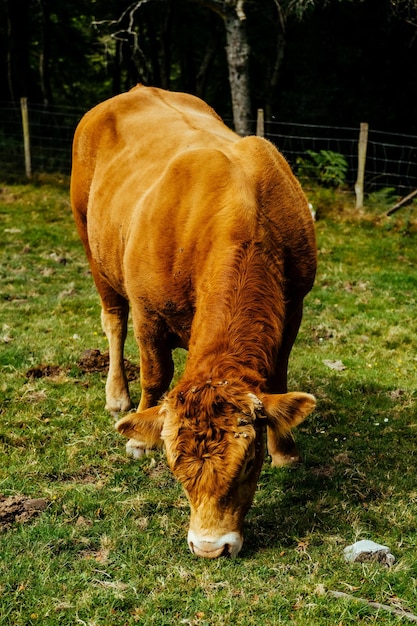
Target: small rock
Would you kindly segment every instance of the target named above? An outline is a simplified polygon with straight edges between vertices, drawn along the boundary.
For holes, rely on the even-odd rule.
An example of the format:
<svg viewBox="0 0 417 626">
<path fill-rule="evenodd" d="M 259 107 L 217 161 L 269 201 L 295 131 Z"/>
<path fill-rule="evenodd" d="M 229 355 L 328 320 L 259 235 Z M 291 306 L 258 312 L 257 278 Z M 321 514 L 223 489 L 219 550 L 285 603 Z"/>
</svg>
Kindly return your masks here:
<svg viewBox="0 0 417 626">
<path fill-rule="evenodd" d="M 61 264 L 66 265 L 67 261 L 67 260 L 64 256 L 58 255 L 55 251 L 48 256 L 57 263 Z"/>
<path fill-rule="evenodd" d="M 333 370 L 340 371 L 342 371 L 346 369 L 346 367 L 341 360 L 323 360 L 324 365 Z"/>
<path fill-rule="evenodd" d="M 369 540 L 361 540 L 345 548 L 344 551 L 345 560 L 349 562 L 363 562 L 367 561 L 378 562 L 390 568 L 395 562 L 395 558 L 388 547 Z"/>
</svg>

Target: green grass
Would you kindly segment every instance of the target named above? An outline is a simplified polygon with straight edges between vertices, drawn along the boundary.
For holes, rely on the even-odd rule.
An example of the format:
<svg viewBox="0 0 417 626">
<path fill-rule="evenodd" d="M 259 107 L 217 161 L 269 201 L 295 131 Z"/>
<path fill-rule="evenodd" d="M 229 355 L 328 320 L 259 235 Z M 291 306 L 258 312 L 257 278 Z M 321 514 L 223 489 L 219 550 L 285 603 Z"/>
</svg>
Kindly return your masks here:
<svg viewBox="0 0 417 626">
<path fill-rule="evenodd" d="M 317 410 L 295 433 L 305 462 L 296 468 L 272 469 L 266 460 L 254 502 L 246 520 L 245 543 L 238 559 L 198 560 L 189 553 L 186 541 L 189 514 L 186 498 L 167 468 L 162 452 L 136 463 L 125 456 L 123 439 L 114 431 L 112 419 L 104 411 L 104 377 L 101 373 L 84 374 L 77 363 L 86 348 L 106 349 L 106 340 L 101 331 L 98 300 L 70 214 L 67 186 L 49 181 L 42 184 L 0 187 L 0 229 L 3 244 L 0 249 L 0 494 L 48 498 L 48 508 L 37 517 L 0 532 L 0 624 L 17 626 L 96 625 L 274 625 L 295 623 L 301 626 L 406 623 L 405 619 L 382 609 L 330 596 L 332 589 L 417 613 L 417 422 L 416 399 L 417 365 L 417 239 L 414 207 L 383 219 L 384 207 L 373 204 L 372 210 L 357 215 L 346 201 L 336 200 L 337 212 L 318 206 L 319 269 L 316 284 L 306 303 L 304 320 L 290 363 L 290 388 L 314 393 L 318 400 Z M 343 558 L 343 547 L 363 537 L 388 545 L 398 561 L 389 569 L 373 563 L 347 564 Z M 58 365 L 62 370 L 53 377 L 28 379 L 25 372 L 39 364 Z M 125 356 L 137 362 L 137 350 L 130 332 Z M 346 369 L 339 371 L 325 366 L 324 361 L 342 361 Z M 140 398 L 139 384 L 130 384 L 135 402 Z M 179 369 L 185 356 L 177 354 Z"/>
</svg>

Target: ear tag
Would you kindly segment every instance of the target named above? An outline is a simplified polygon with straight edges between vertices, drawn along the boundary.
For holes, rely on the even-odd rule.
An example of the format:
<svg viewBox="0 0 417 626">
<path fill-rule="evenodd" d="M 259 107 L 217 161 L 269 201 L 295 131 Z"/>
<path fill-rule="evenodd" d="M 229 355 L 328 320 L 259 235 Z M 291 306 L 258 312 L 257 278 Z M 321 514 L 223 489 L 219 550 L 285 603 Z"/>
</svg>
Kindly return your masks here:
<svg viewBox="0 0 417 626">
<path fill-rule="evenodd" d="M 254 409 L 255 413 L 263 413 L 263 404 L 261 400 L 254 394 L 250 391 L 248 394 L 249 397 L 252 401 L 254 405 Z"/>
</svg>

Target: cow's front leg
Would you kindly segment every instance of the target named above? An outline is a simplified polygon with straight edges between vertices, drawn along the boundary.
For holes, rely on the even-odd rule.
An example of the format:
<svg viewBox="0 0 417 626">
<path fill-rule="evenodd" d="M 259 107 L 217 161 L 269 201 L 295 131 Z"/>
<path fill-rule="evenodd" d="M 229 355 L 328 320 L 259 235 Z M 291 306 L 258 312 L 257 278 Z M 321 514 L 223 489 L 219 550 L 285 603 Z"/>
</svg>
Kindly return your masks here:
<svg viewBox="0 0 417 626">
<path fill-rule="evenodd" d="M 101 316 L 103 329 L 107 337 L 109 345 L 109 369 L 106 384 L 106 409 L 112 413 L 115 418 L 122 411 L 128 411 L 132 405 L 129 393 L 124 364 L 124 344 L 127 333 L 127 324 L 129 307 L 125 300 L 120 299 L 120 303 L 117 306 L 107 307 L 102 303 L 102 312 Z"/>
<path fill-rule="evenodd" d="M 288 309 L 287 314 L 288 320 L 284 328 L 282 342 L 278 353 L 274 372 L 269 381 L 269 391 L 272 393 L 287 393 L 287 375 L 289 356 L 300 326 L 303 308 L 301 302 L 297 305 L 287 305 Z M 272 466 L 282 466 L 294 464 L 300 462 L 301 458 L 296 446 L 293 436 L 290 431 L 284 436 L 268 426 L 267 431 L 267 442 L 268 452 L 271 457 L 271 462 Z"/>
<path fill-rule="evenodd" d="M 135 333 L 138 339 L 140 354 L 141 397 L 138 409 L 138 413 L 157 406 L 162 397 L 167 390 L 172 379 L 174 368 L 171 350 L 166 335 L 155 320 L 144 325 L 135 324 L 134 318 Z M 152 449 L 153 445 L 146 441 L 140 441 L 131 437 L 126 445 L 126 451 L 128 455 L 138 459 Z"/>
<path fill-rule="evenodd" d="M 271 457 L 271 465 L 276 467 L 294 464 L 300 462 L 300 456 L 296 447 L 294 439 L 291 433 L 288 433 L 284 436 L 279 436 L 273 429 L 268 426 L 267 431 L 267 440 L 268 452 Z"/>
</svg>

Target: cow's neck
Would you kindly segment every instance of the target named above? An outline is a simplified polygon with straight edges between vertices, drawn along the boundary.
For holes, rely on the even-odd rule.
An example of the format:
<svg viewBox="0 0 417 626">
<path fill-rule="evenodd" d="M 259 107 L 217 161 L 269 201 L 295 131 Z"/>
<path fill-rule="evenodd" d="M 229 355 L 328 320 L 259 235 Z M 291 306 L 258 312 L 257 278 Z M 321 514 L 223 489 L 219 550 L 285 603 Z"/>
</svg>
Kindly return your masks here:
<svg viewBox="0 0 417 626">
<path fill-rule="evenodd" d="M 272 261 L 254 243 L 247 247 L 243 245 L 237 248 L 205 278 L 199 303 L 194 319 L 185 376 L 195 378 L 207 376 L 216 377 L 238 377 L 253 382 L 267 379 L 273 369 L 277 350 L 281 341 L 285 304 L 281 280 L 277 277 L 280 273 L 275 266 L 273 273 L 267 269 Z"/>
</svg>

